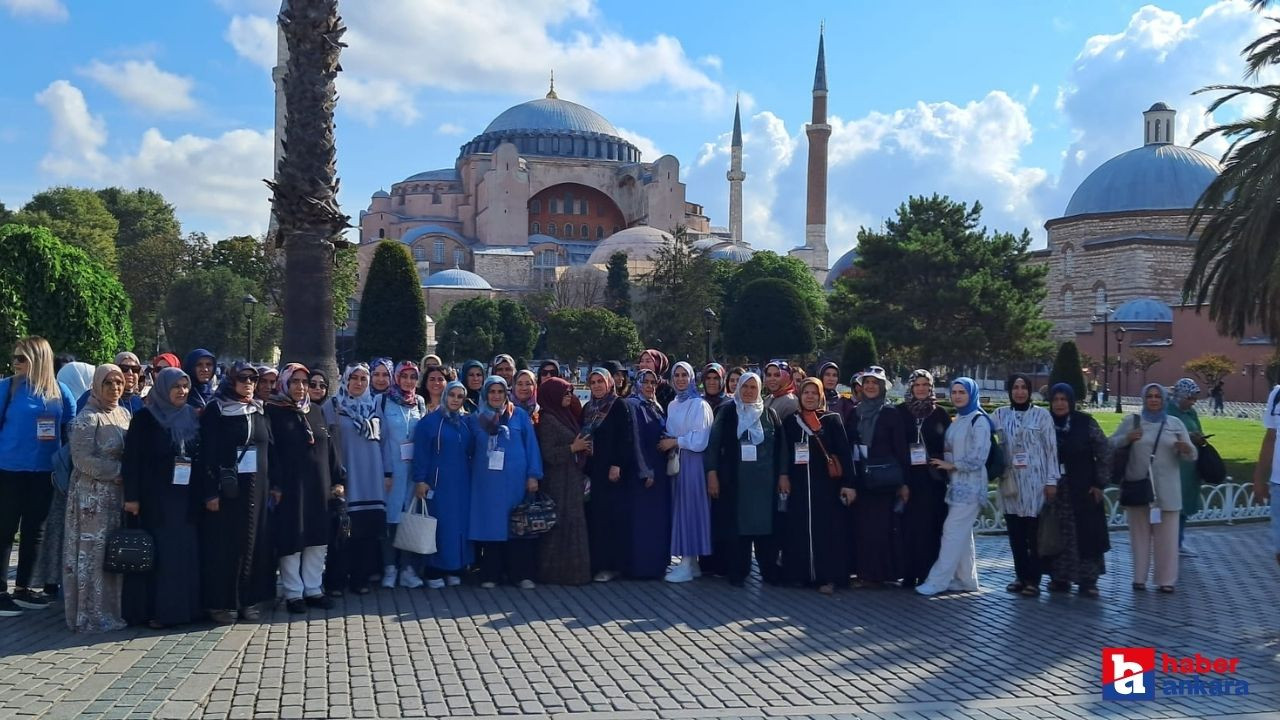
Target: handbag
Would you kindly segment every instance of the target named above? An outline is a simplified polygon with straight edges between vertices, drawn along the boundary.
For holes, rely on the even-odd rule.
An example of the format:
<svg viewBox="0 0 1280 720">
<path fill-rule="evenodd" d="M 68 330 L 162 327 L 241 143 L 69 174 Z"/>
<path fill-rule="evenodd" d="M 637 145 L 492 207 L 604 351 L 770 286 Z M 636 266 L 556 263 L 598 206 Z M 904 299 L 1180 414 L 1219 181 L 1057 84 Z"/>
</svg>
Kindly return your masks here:
<svg viewBox="0 0 1280 720">
<path fill-rule="evenodd" d="M 666 474 L 669 476 L 675 476 L 679 474 L 680 470 L 679 449 L 674 449 L 668 452 L 666 467 Z"/>
<path fill-rule="evenodd" d="M 1019 496 L 1020 490 L 1016 479 L 1010 471 L 1001 477 L 999 485 L 1000 492 L 1003 497 L 1011 499 L 1015 499 Z"/>
<path fill-rule="evenodd" d="M 437 519 L 428 515 L 425 499 L 415 497 L 408 511 L 401 516 L 393 542 L 395 548 L 422 555 L 434 554 L 437 550 L 436 534 L 437 530 Z"/>
<path fill-rule="evenodd" d="M 558 519 L 558 515 L 555 502 L 546 493 L 527 493 L 523 501 L 512 510 L 509 517 L 509 533 L 512 538 L 527 539 L 542 535 L 554 528 Z"/>
<path fill-rule="evenodd" d="M 828 453 L 822 440 L 819 434 L 813 432 L 813 437 L 817 440 L 819 447 L 825 458 L 827 466 L 828 479 L 838 479 L 843 477 L 843 468 L 838 457 Z"/>
<path fill-rule="evenodd" d="M 1111 460 L 1111 476 L 1116 483 L 1122 485 L 1126 477 L 1128 464 L 1131 453 L 1132 443 L 1113 449 Z M 1139 428 L 1140 419 L 1139 415 L 1133 415 L 1134 424 L 1133 429 Z"/>
<path fill-rule="evenodd" d="M 1039 517 L 1038 527 L 1037 548 L 1039 557 L 1051 557 L 1060 554 L 1063 549 L 1062 538 L 1060 532 L 1060 517 L 1055 502 L 1045 502 Z"/>
<path fill-rule="evenodd" d="M 1155 502 L 1154 484 L 1151 475 L 1151 470 L 1154 459 L 1166 422 L 1162 422 L 1156 436 L 1148 462 L 1147 471 L 1142 478 L 1132 479 L 1123 476 L 1120 488 L 1120 505 L 1126 507 L 1133 507 L 1148 506 Z"/>
<path fill-rule="evenodd" d="M 104 568 L 107 572 L 137 574 L 153 571 L 155 558 L 154 540 L 148 531 L 138 528 L 132 528 L 128 526 L 137 522 L 133 515 L 126 514 L 124 525 L 108 534 L 104 558 Z"/>
<path fill-rule="evenodd" d="M 885 464 L 867 465 L 864 486 L 869 491 L 895 491 L 905 482 L 902 468 L 897 462 L 890 462 Z"/>
</svg>

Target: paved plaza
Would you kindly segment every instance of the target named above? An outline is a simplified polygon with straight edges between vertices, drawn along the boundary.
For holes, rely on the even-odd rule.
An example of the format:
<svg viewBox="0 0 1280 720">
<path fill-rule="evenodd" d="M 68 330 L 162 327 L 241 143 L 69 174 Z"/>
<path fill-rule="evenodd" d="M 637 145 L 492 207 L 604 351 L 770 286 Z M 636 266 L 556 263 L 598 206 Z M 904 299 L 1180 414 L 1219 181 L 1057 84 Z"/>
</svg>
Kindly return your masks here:
<svg viewBox="0 0 1280 720">
<path fill-rule="evenodd" d="M 845 590 L 830 598 L 805 590 L 763 587 L 753 580 L 742 590 L 710 578 L 684 585 L 622 581 L 580 588 L 384 590 L 297 618 L 278 608 L 259 623 L 228 627 L 198 626 L 182 631 L 133 630 L 102 636 L 73 636 L 64 626 L 60 607 L 0 620 L 0 716 L 217 718 L 284 717 L 722 718 L 739 717 L 1027 718 L 1128 717 L 1280 717 L 1280 572 L 1268 550 L 1265 524 L 1195 528 L 1187 534 L 1197 556 L 1185 559 L 1178 593 L 1170 597 L 1131 591 L 1127 534 L 1116 532 L 1100 599 L 1048 594 L 1033 600 L 1004 593 L 1011 571 L 1005 537 L 979 538 L 981 593 L 925 599 L 903 589 Z M 1237 677 L 1249 681 L 1248 696 L 1157 698 L 1148 702 L 1102 702 L 1100 691 L 1102 646 L 1153 647 L 1170 655 L 1240 657 Z"/>
</svg>

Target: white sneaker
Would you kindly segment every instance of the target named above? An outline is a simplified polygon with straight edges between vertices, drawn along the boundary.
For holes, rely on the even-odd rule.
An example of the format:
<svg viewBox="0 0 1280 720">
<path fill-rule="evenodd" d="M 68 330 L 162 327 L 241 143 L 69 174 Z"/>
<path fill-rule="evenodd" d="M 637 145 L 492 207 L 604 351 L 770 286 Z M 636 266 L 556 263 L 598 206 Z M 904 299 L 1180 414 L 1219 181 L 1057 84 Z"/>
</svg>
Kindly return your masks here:
<svg viewBox="0 0 1280 720">
<path fill-rule="evenodd" d="M 431 589 L 443 589 L 446 585 L 445 580 L 441 578 L 433 578 L 426 581 L 427 587 Z"/>
<path fill-rule="evenodd" d="M 529 579 L 525 579 L 519 582 L 519 587 L 524 590 L 530 590 L 536 588 L 535 582 Z"/>
<path fill-rule="evenodd" d="M 399 581 L 400 586 L 405 588 L 412 589 L 421 588 L 424 583 L 422 579 L 418 577 L 415 571 L 412 567 L 406 567 L 400 572 Z"/>
<path fill-rule="evenodd" d="M 460 586 L 461 582 L 460 577 L 453 575 L 448 575 L 445 579 L 446 584 L 450 587 Z"/>
<path fill-rule="evenodd" d="M 702 576 L 702 572 L 700 569 L 698 558 L 695 557 L 691 558 L 692 576 L 694 578 L 699 578 Z"/>
<path fill-rule="evenodd" d="M 678 583 L 693 581 L 693 559 L 685 558 L 674 568 L 665 575 L 665 581 L 671 583 Z"/>
<path fill-rule="evenodd" d="M 480 584 L 481 589 L 492 589 L 496 588 L 496 583 L 489 581 L 485 581 Z"/>
<path fill-rule="evenodd" d="M 388 589 L 394 588 L 397 580 L 397 570 L 395 566 L 385 566 L 381 582 L 381 587 Z"/>
<path fill-rule="evenodd" d="M 594 576 L 593 581 L 599 583 L 604 583 L 608 582 L 613 579 L 613 575 L 607 571 L 601 571 Z"/>
</svg>

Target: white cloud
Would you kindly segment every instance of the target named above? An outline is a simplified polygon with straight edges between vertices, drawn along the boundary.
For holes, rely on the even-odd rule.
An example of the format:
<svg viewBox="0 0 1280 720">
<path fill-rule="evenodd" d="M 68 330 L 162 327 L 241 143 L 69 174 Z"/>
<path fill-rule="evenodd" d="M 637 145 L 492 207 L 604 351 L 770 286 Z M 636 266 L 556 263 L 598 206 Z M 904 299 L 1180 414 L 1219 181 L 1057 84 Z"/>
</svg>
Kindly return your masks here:
<svg viewBox="0 0 1280 720">
<path fill-rule="evenodd" d="M 699 58 L 698 63 L 718 71 L 722 69 L 723 65 L 722 58 L 713 54 L 709 54 Z"/>
<path fill-rule="evenodd" d="M 141 61 L 133 60 L 110 64 L 95 60 L 79 72 L 103 86 L 123 101 L 144 110 L 160 113 L 182 113 L 193 109 L 197 106 L 190 94 L 194 85 L 193 79 L 160 70 L 152 60 Z"/>
<path fill-rule="evenodd" d="M 257 65 L 269 70 L 276 64 L 278 35 L 275 21 L 268 17 L 257 15 L 235 15 L 231 20 L 224 37 L 233 47 L 237 54 Z"/>
<path fill-rule="evenodd" d="M 460 125 L 450 122 L 446 122 L 440 124 L 437 128 L 436 133 L 443 135 L 448 135 L 459 136 L 465 134 L 466 129 Z"/>
<path fill-rule="evenodd" d="M 666 153 L 660 150 L 654 140 L 638 133 L 619 126 L 617 128 L 619 136 L 636 146 L 640 150 L 642 161 L 647 162 L 652 162 Z"/>
<path fill-rule="evenodd" d="M 69 19 L 69 13 L 65 5 L 59 0 L 0 0 L 0 5 L 7 9 L 11 15 L 16 17 L 59 22 Z"/>
<path fill-rule="evenodd" d="M 154 127 L 145 131 L 133 151 L 108 156 L 104 151 L 109 137 L 102 119 L 91 114 L 81 91 L 66 80 L 56 80 L 35 97 L 50 115 L 51 148 L 41 161 L 41 169 L 58 181 L 121 185 L 127 187 L 149 187 L 162 193 L 176 208 L 184 225 L 215 234 L 258 233 L 265 230 L 269 209 L 269 190 L 261 181 L 272 173 L 273 133 L 238 128 L 213 138 L 186 134 L 170 140 Z"/>
<path fill-rule="evenodd" d="M 370 125 L 375 125 L 380 118 L 389 118 L 403 125 L 409 125 L 418 119 L 419 113 L 414 106 L 411 92 L 401 84 L 383 79 L 362 80 L 358 77 L 340 74 L 336 82 L 341 106 L 344 110 Z"/>
</svg>

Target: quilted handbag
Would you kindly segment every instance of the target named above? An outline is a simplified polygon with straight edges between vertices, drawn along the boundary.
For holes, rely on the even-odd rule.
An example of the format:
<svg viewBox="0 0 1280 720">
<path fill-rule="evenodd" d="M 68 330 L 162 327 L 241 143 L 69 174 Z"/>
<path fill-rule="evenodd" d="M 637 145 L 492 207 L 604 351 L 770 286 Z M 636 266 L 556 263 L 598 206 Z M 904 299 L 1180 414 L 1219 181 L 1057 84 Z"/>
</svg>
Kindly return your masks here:
<svg viewBox="0 0 1280 720">
<path fill-rule="evenodd" d="M 523 539 L 538 537 L 554 528 L 558 519 L 556 504 L 546 493 L 527 494 L 522 502 L 511 511 L 509 522 L 509 533 L 512 538 Z"/>
<path fill-rule="evenodd" d="M 136 522 L 132 515 L 126 514 L 125 525 L 111 532 L 106 539 L 106 548 L 104 560 L 104 568 L 107 572 L 136 574 L 147 573 L 153 570 L 155 558 L 154 539 L 147 530 L 127 527 Z"/>
<path fill-rule="evenodd" d="M 423 555 L 434 554 L 437 550 L 436 532 L 438 521 L 427 513 L 425 500 L 416 497 L 411 504 L 409 510 L 401 515 L 393 543 L 395 548 Z"/>
</svg>

